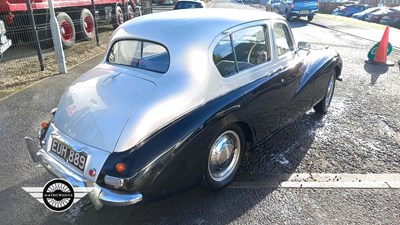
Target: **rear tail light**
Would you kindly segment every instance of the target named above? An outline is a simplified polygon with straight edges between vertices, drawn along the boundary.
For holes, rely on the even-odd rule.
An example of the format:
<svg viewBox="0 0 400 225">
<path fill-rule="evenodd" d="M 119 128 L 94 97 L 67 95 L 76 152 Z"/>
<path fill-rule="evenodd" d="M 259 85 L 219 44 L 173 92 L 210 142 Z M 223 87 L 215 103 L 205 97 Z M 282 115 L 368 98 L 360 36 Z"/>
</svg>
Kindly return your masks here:
<svg viewBox="0 0 400 225">
<path fill-rule="evenodd" d="M 45 121 L 41 122 L 41 128 L 45 129 L 49 127 L 47 126 L 50 125 L 46 122 Z"/>
<path fill-rule="evenodd" d="M 290 7 L 293 9 L 294 7 L 294 3 L 291 3 Z"/>
<path fill-rule="evenodd" d="M 120 162 L 116 164 L 115 168 L 118 173 L 123 173 L 125 170 L 125 164 Z"/>
<path fill-rule="evenodd" d="M 96 174 L 96 170 L 94 169 L 90 169 L 89 172 L 89 176 L 94 177 Z"/>
</svg>

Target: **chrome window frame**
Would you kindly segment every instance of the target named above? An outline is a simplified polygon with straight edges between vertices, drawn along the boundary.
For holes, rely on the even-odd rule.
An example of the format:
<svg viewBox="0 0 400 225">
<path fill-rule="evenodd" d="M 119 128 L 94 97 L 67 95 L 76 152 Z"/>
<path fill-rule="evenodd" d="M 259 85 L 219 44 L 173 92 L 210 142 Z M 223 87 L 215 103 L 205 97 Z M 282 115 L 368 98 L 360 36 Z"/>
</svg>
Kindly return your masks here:
<svg viewBox="0 0 400 225">
<path fill-rule="evenodd" d="M 223 36 L 216 41 L 215 40 L 213 41 L 217 43 L 213 46 L 212 55 L 212 61 L 215 67 L 219 73 L 221 77 L 226 78 L 228 78 L 236 76 L 241 74 L 242 72 L 252 70 L 255 68 L 259 68 L 261 66 L 272 62 L 274 58 L 274 54 L 272 46 L 274 40 L 271 37 L 270 29 L 269 28 L 271 25 L 268 20 L 263 20 L 261 21 L 253 21 L 249 24 L 250 23 L 240 25 L 229 31 L 228 30 L 223 32 L 224 36 Z M 268 60 L 263 63 L 257 64 L 251 67 L 241 70 L 239 70 L 237 57 L 234 45 L 233 34 L 240 31 L 250 28 L 254 28 L 252 27 L 261 27 L 264 33 L 264 39 L 267 53 L 270 56 Z M 225 76 L 219 72 L 218 68 L 214 60 L 214 52 L 216 47 L 224 38 L 228 37 L 229 36 L 231 47 L 232 52 L 233 52 L 236 70 L 236 73 L 228 76 Z"/>
<path fill-rule="evenodd" d="M 294 41 L 293 35 L 290 28 L 289 28 L 287 24 L 281 21 L 277 20 L 273 20 L 271 25 L 271 29 L 274 45 L 275 46 L 274 51 L 277 58 L 284 58 L 292 54 L 296 52 L 295 39 Z M 278 25 L 276 24 L 282 25 L 282 26 L 286 31 L 289 36 L 285 35 L 286 36 L 286 40 L 288 40 L 288 38 L 290 38 L 291 46 L 289 46 L 289 51 L 281 55 L 278 55 L 276 39 L 276 33 L 274 29 L 275 25 Z M 290 52 L 291 54 L 289 54 Z"/>
</svg>

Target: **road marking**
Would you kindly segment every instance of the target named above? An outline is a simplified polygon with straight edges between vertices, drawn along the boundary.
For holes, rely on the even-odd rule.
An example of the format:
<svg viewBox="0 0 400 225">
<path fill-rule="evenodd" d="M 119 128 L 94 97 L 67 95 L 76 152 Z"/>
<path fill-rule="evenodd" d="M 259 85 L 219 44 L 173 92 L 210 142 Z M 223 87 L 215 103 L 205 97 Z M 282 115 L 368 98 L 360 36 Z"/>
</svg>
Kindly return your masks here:
<svg viewBox="0 0 400 225">
<path fill-rule="evenodd" d="M 248 175 L 241 174 L 228 188 L 248 189 L 257 188 L 298 188 L 321 189 L 400 189 L 400 174 L 334 174 L 306 173 L 300 173 L 298 174 L 286 174 Z"/>
</svg>

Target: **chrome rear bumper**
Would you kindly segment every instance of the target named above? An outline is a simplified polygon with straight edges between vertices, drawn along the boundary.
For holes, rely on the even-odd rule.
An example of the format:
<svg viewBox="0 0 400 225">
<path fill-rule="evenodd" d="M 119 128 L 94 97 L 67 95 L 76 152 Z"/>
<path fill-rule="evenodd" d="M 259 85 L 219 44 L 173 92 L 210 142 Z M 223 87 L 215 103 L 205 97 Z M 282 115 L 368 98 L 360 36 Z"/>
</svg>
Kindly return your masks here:
<svg viewBox="0 0 400 225">
<path fill-rule="evenodd" d="M 140 202 L 142 199 L 142 194 L 138 193 L 125 193 L 119 192 L 102 187 L 91 181 L 88 181 L 79 175 L 71 171 L 64 166 L 49 155 L 46 151 L 36 144 L 36 142 L 32 138 L 26 137 L 25 138 L 26 145 L 31 156 L 34 162 L 36 163 L 40 162 L 47 170 L 57 177 L 67 180 L 72 186 L 77 187 L 92 187 L 94 188 L 89 194 L 90 199 L 96 209 L 100 209 L 103 205 L 103 204 L 113 206 L 126 206 L 134 204 Z"/>
</svg>

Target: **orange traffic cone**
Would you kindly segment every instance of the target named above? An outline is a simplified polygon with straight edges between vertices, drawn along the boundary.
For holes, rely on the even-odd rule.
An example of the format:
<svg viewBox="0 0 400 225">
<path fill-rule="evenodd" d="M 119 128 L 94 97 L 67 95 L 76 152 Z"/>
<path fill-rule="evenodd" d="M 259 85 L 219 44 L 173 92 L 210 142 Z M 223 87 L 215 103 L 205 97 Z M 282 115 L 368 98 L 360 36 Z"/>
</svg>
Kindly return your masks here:
<svg viewBox="0 0 400 225">
<path fill-rule="evenodd" d="M 389 27 L 387 26 L 382 37 L 381 41 L 378 43 L 377 44 L 378 45 L 376 51 L 375 56 L 374 54 L 373 59 L 371 62 L 371 57 L 368 61 L 367 59 L 366 62 L 374 64 L 381 65 L 393 66 L 395 64 L 392 62 L 387 61 L 387 59 L 389 44 L 388 40 L 389 38 Z M 370 52 L 376 49 L 373 48 L 376 48 L 376 45 L 371 49 L 371 51 Z"/>
</svg>

